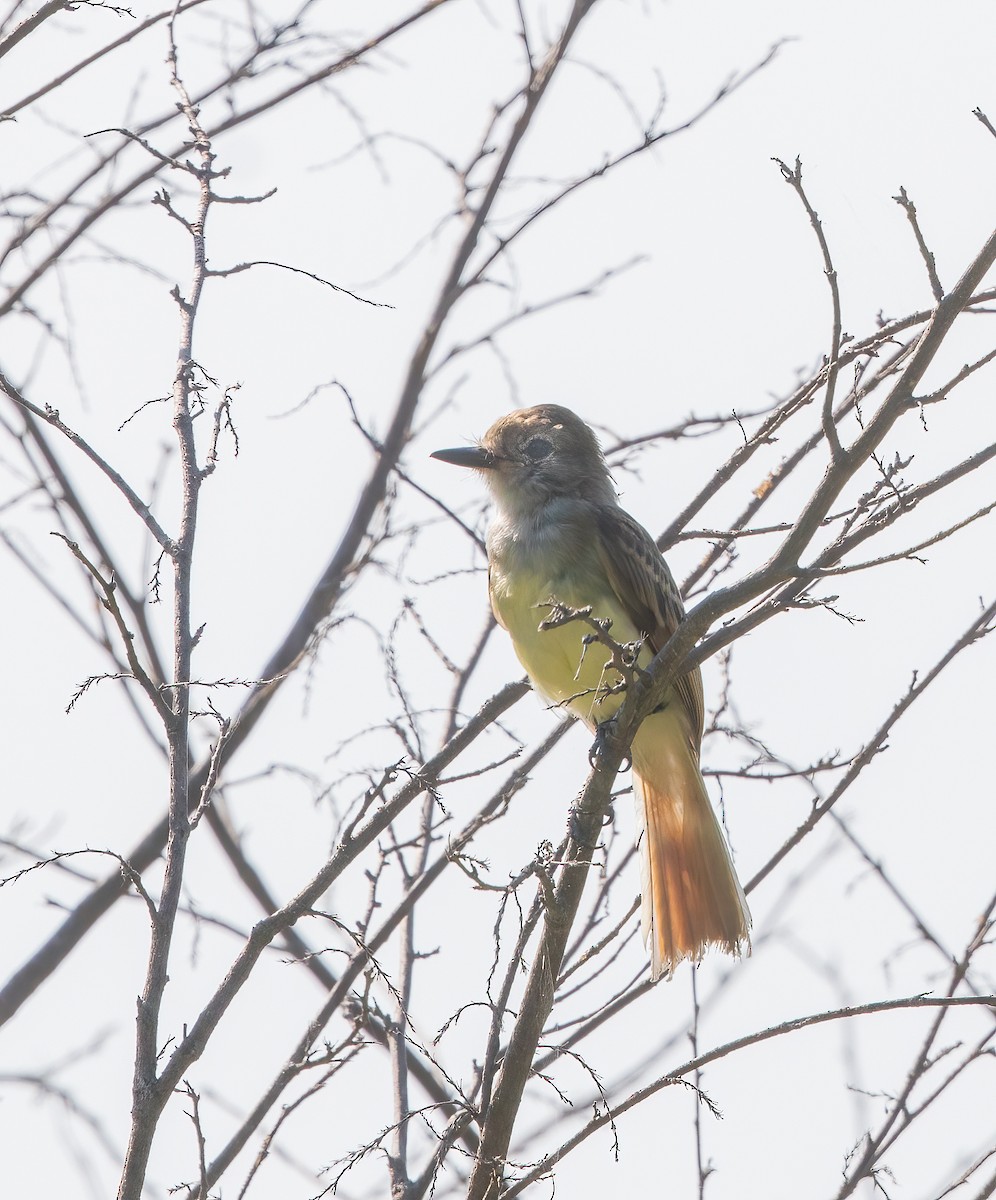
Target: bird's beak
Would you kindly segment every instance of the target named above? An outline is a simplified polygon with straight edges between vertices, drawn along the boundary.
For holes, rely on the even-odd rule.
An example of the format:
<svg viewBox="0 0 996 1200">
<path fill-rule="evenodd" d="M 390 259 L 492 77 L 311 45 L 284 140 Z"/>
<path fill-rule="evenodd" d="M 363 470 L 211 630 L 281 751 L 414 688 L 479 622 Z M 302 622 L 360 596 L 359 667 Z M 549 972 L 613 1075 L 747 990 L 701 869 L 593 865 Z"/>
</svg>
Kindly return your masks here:
<svg viewBox="0 0 996 1200">
<path fill-rule="evenodd" d="M 472 446 L 438 450 L 432 453 L 430 457 L 455 465 L 477 469 L 493 469 L 497 464 L 497 459 L 491 452 L 481 447 Z"/>
</svg>

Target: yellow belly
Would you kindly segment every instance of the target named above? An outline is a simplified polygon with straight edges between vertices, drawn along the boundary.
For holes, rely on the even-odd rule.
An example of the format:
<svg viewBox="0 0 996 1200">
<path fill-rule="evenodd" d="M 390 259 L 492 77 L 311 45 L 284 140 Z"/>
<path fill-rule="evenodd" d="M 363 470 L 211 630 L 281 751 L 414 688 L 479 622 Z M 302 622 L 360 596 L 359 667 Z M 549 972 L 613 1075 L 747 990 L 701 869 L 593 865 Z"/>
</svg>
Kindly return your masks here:
<svg viewBox="0 0 996 1200">
<path fill-rule="evenodd" d="M 633 642 L 641 636 L 605 583 L 589 578 L 577 583 L 563 579 L 551 580 L 538 574 L 517 572 L 513 580 L 492 569 L 491 600 L 496 617 L 511 636 L 516 654 L 538 691 L 554 705 L 568 709 L 592 727 L 612 716 L 623 700 L 623 691 L 608 691 L 621 681 L 611 664 L 611 650 L 596 642 L 586 645 L 584 638 L 595 631 L 580 619 L 549 629 L 538 628 L 551 614 L 550 602 L 557 601 L 574 609 L 592 606 L 592 617 L 613 621 L 608 634 L 619 643 Z M 652 657 L 646 649 L 640 653 L 640 666 L 645 666 Z"/>
</svg>

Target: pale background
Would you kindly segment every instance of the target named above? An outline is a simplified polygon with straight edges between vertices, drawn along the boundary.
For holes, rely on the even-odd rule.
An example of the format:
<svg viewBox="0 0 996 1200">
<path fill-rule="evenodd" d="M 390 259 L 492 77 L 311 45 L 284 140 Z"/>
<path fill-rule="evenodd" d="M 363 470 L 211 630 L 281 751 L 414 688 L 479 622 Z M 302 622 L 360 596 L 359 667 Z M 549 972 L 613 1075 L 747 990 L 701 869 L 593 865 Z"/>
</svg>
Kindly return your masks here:
<svg viewBox="0 0 996 1200">
<path fill-rule="evenodd" d="M 522 240 L 514 285 L 530 304 L 589 285 L 610 267 L 641 260 L 588 295 L 521 322 L 435 379 L 404 463 L 409 477 L 475 522 L 484 498 L 480 481 L 427 458 L 431 449 L 469 442 L 510 406 L 564 402 L 615 440 L 713 413 L 750 412 L 788 391 L 829 347 L 829 299 L 812 231 L 771 157 L 800 158 L 837 264 L 848 332 L 931 303 L 926 275 L 894 193 L 906 186 L 949 286 L 993 228 L 996 142 L 971 113 L 977 105 L 996 119 L 996 12 L 990 3 L 686 3 L 605 3 L 588 20 L 573 55 L 613 75 L 643 113 L 653 108 L 660 73 L 674 126 L 783 39 L 774 61 L 697 125 L 593 184 Z M 199 678 L 254 678 L 334 545 L 371 458 L 335 388 L 302 403 L 317 384 L 341 380 L 375 433 L 391 405 L 456 231 L 447 224 L 397 273 L 390 270 L 456 200 L 452 178 L 421 149 L 394 139 L 342 161 L 359 137 L 349 110 L 361 109 L 367 130 L 403 133 L 460 156 L 480 133 L 492 103 L 516 83 L 508 4 L 452 2 L 401 40 L 380 73 L 342 80 L 343 105 L 312 93 L 216 144 L 234 194 L 277 193 L 263 205 L 214 209 L 209 242 L 213 265 L 263 257 L 303 267 L 392 308 L 361 306 L 302 277 L 264 267 L 208 286 L 194 354 L 221 386 L 235 385 L 240 457 L 227 454 L 205 493 L 195 597 Z M 984 521 L 912 562 L 832 583 L 853 625 L 821 611 L 786 615 L 735 646 L 736 701 L 745 724 L 794 763 L 853 751 L 994 594 L 994 529 Z M 5 832 L 43 853 L 85 847 L 127 849 L 163 811 L 162 763 L 109 682 L 64 711 L 79 683 L 105 666 L 10 555 L 3 560 L 2 708 Z M 111 1195 L 127 1130 L 134 1004 L 143 977 L 148 927 L 141 904 L 125 900 L 3 1031 L 0 1156 L 7 1195 Z M 111 247 L 96 237 L 27 300 L 72 331 L 72 356 L 58 353 L 31 315 L 5 323 L 1 364 L 146 489 L 169 439 L 167 409 L 152 408 L 116 432 L 138 405 L 169 390 L 177 333 L 170 287 L 188 276 L 186 237 L 150 200 L 151 184 L 116 224 Z M 995 644 L 983 641 L 948 668 L 842 803 L 842 814 L 956 952 L 994 889 L 996 829 L 991 762 Z M 846 1154 L 901 1084 L 928 1014 L 908 1013 L 821 1027 L 747 1051 L 709 1070 L 703 1082 L 725 1119 L 704 1117 L 709 1199 L 835 1195 Z M 738 977 L 700 1027 L 700 1043 L 712 1045 L 797 1015 L 944 986 L 947 970 L 828 822 L 751 897 L 758 954 L 737 968 L 713 959 L 699 969 L 699 988 L 732 968 Z M 341 610 L 357 616 L 284 691 L 265 719 L 267 734 L 232 766 L 226 800 L 279 895 L 288 895 L 324 860 L 330 822 L 311 782 L 398 756 L 397 741 L 375 727 L 391 705 L 368 628 L 389 629 L 406 589 L 386 573 L 347 596 Z M 0 130 L 3 190 L 77 174 L 85 159 L 77 136 L 171 108 L 163 40 L 151 39 Z M 559 1167 L 558 1196 L 698 1194 L 688 1094 L 673 1088 L 621 1122 L 621 1161 L 598 1136 Z M 217 1122 L 273 1072 L 318 1001 L 272 953 L 195 1075 Z M 580 66 L 561 77 L 518 163 L 518 174 L 569 179 L 634 136 L 623 98 Z M 890 1157 L 889 1196 L 928 1200 L 996 1137 L 991 1058 Z M 413 577 L 477 567 L 431 587 L 433 629 L 455 655 L 475 641 L 487 615 L 482 560 L 466 537 L 402 485 L 400 514 L 436 520 L 407 565 Z M 519 868 L 544 836 L 556 841 L 586 770 L 586 735 L 573 731 L 541 770 L 528 801 L 487 848 L 495 880 Z M 666 444 L 617 479 L 624 505 L 657 533 L 741 436 L 734 426 L 717 438 Z M 684 1059 L 691 972 L 687 966 L 585 1051 L 594 1068 L 612 1080 L 671 1038 Z M 350 1103 L 308 1109 L 287 1137 L 308 1168 L 319 1168 L 375 1133 L 388 1062 L 372 1050 L 353 1079 Z M 913 458 L 914 477 L 994 439 L 993 385 L 983 374 L 947 409 L 901 427 L 890 449 Z M 809 810 L 809 789 L 795 784 L 729 789 L 726 812 L 739 870 L 747 879 Z M 51 867 L 0 890 L 0 955 L 5 975 L 30 954 L 82 889 Z M 63 15 L 4 60 L 0 105 L 30 90 L 125 19 L 85 10 Z M 493 907 L 460 875 L 439 889 L 420 925 L 424 946 L 459 945 L 468 979 L 487 968 Z M 217 982 L 238 942 L 204 925 L 181 933 L 166 1018 L 180 1025 Z M 241 893 L 206 837 L 192 843 L 188 896 L 204 912 L 244 927 Z M 77 604 L 84 594 L 40 504 L 0 513 L 11 538 L 34 543 Z M 143 579 L 149 555 L 129 511 L 82 463 L 68 459 Z M 192 1136 L 178 1108 L 155 1145 L 150 1196 L 191 1174 Z M 452 1011 L 458 986 L 429 958 L 418 999 L 418 1026 L 430 1038 Z M 402 5 L 324 5 L 324 23 L 350 43 Z M 927 533 L 993 498 L 991 469 L 921 519 Z M 519 673 L 508 643 L 494 637 L 466 711 Z M 446 343 L 474 336 L 506 313 L 507 297 L 494 291 L 472 299 Z M 210 75 L 209 16 L 176 27 L 189 76 Z M 308 1197 L 319 1189 L 293 1167 L 273 1161 L 254 1194 Z M 60 1100 L 14 1079 L 60 1063 L 57 1083 L 99 1122 L 99 1135 Z M 988 317 L 968 318 L 944 361 L 952 371 L 987 344 Z M 343 1181 L 343 1195 L 383 1195 L 387 1177 L 376 1161 Z M 420 703 L 431 704 L 434 677 L 413 646 L 407 668 Z M 528 696 L 511 721 L 527 737 L 551 721 Z M 701 543 L 685 542 L 668 556 L 679 580 L 699 560 Z M 470 1054 L 480 1029 L 469 1017 L 442 1047 Z M 966 1013 L 958 1036 L 978 1037 L 991 1016 Z M 801 491 L 780 498 L 770 520 L 789 518 Z M 76 859 L 73 868 L 103 878 L 105 861 Z M 128 253 L 156 266 L 161 276 L 113 260 Z M 737 751 L 711 744 L 706 760 L 730 762 Z M 757 468 L 757 484 L 781 455 L 776 444 Z M 721 525 L 733 509 L 716 505 L 701 521 Z M 706 665 L 707 701 L 715 703 L 718 672 Z M 582 1110 L 589 1092 L 581 1074 L 570 1081 Z M 4 461 L 6 495 L 18 492 L 12 461 Z M 99 1037 L 100 1052 L 67 1061 Z M 461 788 L 444 797 L 459 816 Z M 537 1105 L 521 1128 L 544 1123 Z"/>
</svg>

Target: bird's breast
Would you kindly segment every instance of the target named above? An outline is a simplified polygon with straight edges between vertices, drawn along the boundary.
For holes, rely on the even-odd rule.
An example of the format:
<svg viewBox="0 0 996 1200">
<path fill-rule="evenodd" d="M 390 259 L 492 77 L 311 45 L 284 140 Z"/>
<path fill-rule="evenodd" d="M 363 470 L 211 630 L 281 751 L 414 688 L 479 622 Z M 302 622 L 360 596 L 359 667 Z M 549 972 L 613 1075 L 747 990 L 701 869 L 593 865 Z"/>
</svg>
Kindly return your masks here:
<svg viewBox="0 0 996 1200">
<path fill-rule="evenodd" d="M 639 636 L 612 589 L 599 560 L 593 537 L 523 538 L 497 526 L 489 536 L 490 588 L 492 606 L 497 620 L 510 633 L 517 656 L 539 692 L 553 704 L 567 708 L 591 726 L 612 715 L 621 702 L 622 694 L 607 691 L 619 681 L 616 673 L 605 665 L 612 658 L 609 649 L 596 643 L 585 644 L 593 629 L 579 619 L 547 629 L 540 626 L 554 615 L 552 606 L 558 603 L 577 610 L 591 605 L 593 617 L 612 620 L 611 636 L 618 642 L 633 641 Z"/>
</svg>

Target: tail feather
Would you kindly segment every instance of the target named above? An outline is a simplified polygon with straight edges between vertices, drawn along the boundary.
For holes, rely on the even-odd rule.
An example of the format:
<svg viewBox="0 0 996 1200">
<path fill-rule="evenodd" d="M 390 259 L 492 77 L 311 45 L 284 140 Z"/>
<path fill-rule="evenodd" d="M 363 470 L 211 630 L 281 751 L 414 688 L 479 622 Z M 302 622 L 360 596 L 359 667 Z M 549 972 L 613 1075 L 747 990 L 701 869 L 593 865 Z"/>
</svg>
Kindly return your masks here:
<svg viewBox="0 0 996 1200">
<path fill-rule="evenodd" d="M 679 723 L 663 712 L 647 719 L 633 744 L 634 787 L 640 838 L 642 893 L 642 925 L 644 940 L 649 943 L 653 979 L 670 973 L 683 959 L 699 960 L 711 944 L 731 954 L 749 953 L 751 919 L 744 894 L 735 871 L 724 834 L 714 813 L 694 753 Z"/>
</svg>

